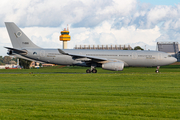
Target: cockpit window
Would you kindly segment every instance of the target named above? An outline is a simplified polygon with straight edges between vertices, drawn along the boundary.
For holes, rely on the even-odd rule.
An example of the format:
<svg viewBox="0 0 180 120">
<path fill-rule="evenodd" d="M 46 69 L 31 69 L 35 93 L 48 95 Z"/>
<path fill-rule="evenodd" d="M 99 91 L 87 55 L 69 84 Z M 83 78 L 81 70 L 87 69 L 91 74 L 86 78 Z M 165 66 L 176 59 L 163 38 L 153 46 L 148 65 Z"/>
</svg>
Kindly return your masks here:
<svg viewBox="0 0 180 120">
<path fill-rule="evenodd" d="M 168 55 L 168 57 L 173 57 L 170 55 Z"/>
</svg>

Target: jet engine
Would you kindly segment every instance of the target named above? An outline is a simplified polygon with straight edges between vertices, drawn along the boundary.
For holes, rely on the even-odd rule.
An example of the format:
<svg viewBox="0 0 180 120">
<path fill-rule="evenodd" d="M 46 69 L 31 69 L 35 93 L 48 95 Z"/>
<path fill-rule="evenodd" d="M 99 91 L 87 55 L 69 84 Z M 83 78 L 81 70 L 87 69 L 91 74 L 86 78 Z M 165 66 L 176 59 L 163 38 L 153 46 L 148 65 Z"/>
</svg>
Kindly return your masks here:
<svg viewBox="0 0 180 120">
<path fill-rule="evenodd" d="M 102 64 L 102 68 L 106 70 L 120 71 L 122 71 L 124 67 L 124 63 L 122 62 L 108 62 L 110 63 L 106 63 Z"/>
</svg>

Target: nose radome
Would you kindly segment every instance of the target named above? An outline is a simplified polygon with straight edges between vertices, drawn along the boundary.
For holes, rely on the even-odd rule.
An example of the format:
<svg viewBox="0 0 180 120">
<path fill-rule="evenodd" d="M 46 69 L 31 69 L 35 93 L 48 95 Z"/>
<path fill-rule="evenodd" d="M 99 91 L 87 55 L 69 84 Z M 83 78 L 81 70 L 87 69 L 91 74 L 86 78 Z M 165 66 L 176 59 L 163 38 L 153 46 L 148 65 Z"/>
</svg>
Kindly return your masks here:
<svg viewBox="0 0 180 120">
<path fill-rule="evenodd" d="M 177 60 L 176 58 L 172 58 L 172 61 L 173 63 L 178 61 Z"/>
</svg>

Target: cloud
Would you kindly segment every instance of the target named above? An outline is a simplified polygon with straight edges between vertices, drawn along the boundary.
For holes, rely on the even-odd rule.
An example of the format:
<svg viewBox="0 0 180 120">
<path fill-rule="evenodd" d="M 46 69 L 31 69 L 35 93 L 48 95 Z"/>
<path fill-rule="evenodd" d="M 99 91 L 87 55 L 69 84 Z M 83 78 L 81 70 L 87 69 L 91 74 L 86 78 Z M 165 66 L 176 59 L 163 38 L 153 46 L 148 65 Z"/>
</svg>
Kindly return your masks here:
<svg viewBox="0 0 180 120">
<path fill-rule="evenodd" d="M 18 0 L 14 1 L 8 0 L 4 1 L 0 1 L 0 9 L 1 7 L 0 16 L 0 32 L 2 33 L 0 37 L 0 46 L 7 46 L 11 45 L 6 29 L 4 27 L 4 22 L 6 21 L 15 22 L 26 34 L 33 42 L 41 47 L 62 48 L 62 42 L 59 41 L 59 33 L 68 23 L 70 27 L 71 40 L 68 44 L 68 48 L 72 48 L 76 45 L 85 45 L 83 44 L 91 45 L 95 45 L 118 44 L 122 45 L 124 44 L 149 46 L 151 50 L 151 48 L 155 48 L 156 42 L 159 41 L 179 41 L 180 33 L 180 3 L 173 6 L 161 5 L 153 6 L 150 4 L 142 3 L 137 0 L 87 0 L 89 1 L 81 0 L 37 0 L 25 0 L 27 1 Z"/>
<path fill-rule="evenodd" d="M 121 16 L 125 16 L 127 15 L 136 8 L 136 0 L 130 0 L 126 1 L 120 0 L 100 0 L 96 1 L 92 0 L 87 1 L 81 0 L 69 0 L 65 1 L 61 0 L 54 0 L 53 2 L 50 0 L 28 0 L 24 1 L 18 0 L 15 1 L 7 0 L 7 2 L 2 2 L 1 7 L 0 17 L 0 25 L 3 26 L 3 21 L 12 21 L 18 24 L 22 27 L 29 26 L 48 26 L 55 27 L 59 26 L 63 23 L 69 23 L 73 25 L 73 27 L 94 27 L 105 20 L 110 19 L 113 17 Z"/>
<path fill-rule="evenodd" d="M 0 28 L 0 34 L 1 32 L 0 39 L 0 56 L 2 56 L 6 55 L 7 51 L 4 47 L 7 46 L 12 47 L 10 40 L 8 36 L 8 34 L 6 28 Z"/>
<path fill-rule="evenodd" d="M 3 21 L 11 21 L 17 23 L 21 27 L 41 26 L 42 27 L 58 27 L 64 24 L 71 24 L 71 27 L 83 27 L 92 28 L 97 26 L 103 22 L 109 20 L 115 20 L 114 24 L 111 26 L 119 29 L 122 27 L 127 27 L 132 25 L 136 27 L 142 29 L 146 29 L 153 28 L 159 23 L 163 22 L 162 29 L 169 29 L 167 28 L 180 29 L 180 19 L 179 21 L 180 13 L 180 4 L 173 6 L 157 5 L 159 6 L 152 6 L 149 4 L 137 2 L 137 0 L 100 0 L 96 1 L 92 0 L 87 1 L 81 0 L 65 0 L 67 1 L 59 0 L 54 0 L 53 2 L 50 0 L 28 0 L 24 1 L 18 0 L 15 1 L 7 0 L 5 1 L 1 1 L 0 8 L 1 8 L 0 15 L 0 26 L 4 26 Z"/>
<path fill-rule="evenodd" d="M 69 45 L 70 43 L 72 47 L 73 46 L 72 43 L 74 43 L 73 41 L 76 41 L 74 45 L 94 45 L 92 44 L 99 45 L 116 45 L 116 44 L 120 45 L 129 44 L 129 45 L 133 44 L 137 46 L 140 42 L 142 44 L 143 42 L 143 46 L 147 45 L 151 46 L 150 50 L 151 48 L 152 50 L 152 46 L 155 46 L 156 44 L 156 39 L 160 37 L 161 36 L 160 29 L 158 26 L 156 26 L 152 29 L 137 29 L 135 26 L 123 27 L 120 29 L 119 30 L 111 27 L 112 22 L 103 22 L 102 24 L 92 29 L 88 29 L 84 28 L 83 31 L 81 28 L 80 32 L 76 27 L 76 29 L 78 33 L 74 33 L 75 35 L 74 37 L 72 34 L 72 41 L 68 43 Z"/>
<path fill-rule="evenodd" d="M 0 34 L 1 32 L 0 39 L 0 45 L 4 45 L 7 44 L 5 45 L 10 44 L 10 39 L 8 38 L 8 34 L 6 28 L 0 28 Z"/>
</svg>

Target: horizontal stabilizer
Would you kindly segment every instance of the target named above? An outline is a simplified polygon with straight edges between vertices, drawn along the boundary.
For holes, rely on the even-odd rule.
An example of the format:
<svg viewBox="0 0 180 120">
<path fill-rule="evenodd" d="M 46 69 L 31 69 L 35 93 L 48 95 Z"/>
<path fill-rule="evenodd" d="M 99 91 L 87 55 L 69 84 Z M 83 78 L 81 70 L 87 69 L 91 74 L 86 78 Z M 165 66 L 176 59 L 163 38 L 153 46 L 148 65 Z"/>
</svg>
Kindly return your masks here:
<svg viewBox="0 0 180 120">
<path fill-rule="evenodd" d="M 17 53 L 20 54 L 27 54 L 27 51 L 25 50 L 21 50 L 13 48 L 5 47 L 7 49 L 12 50 Z"/>
</svg>

